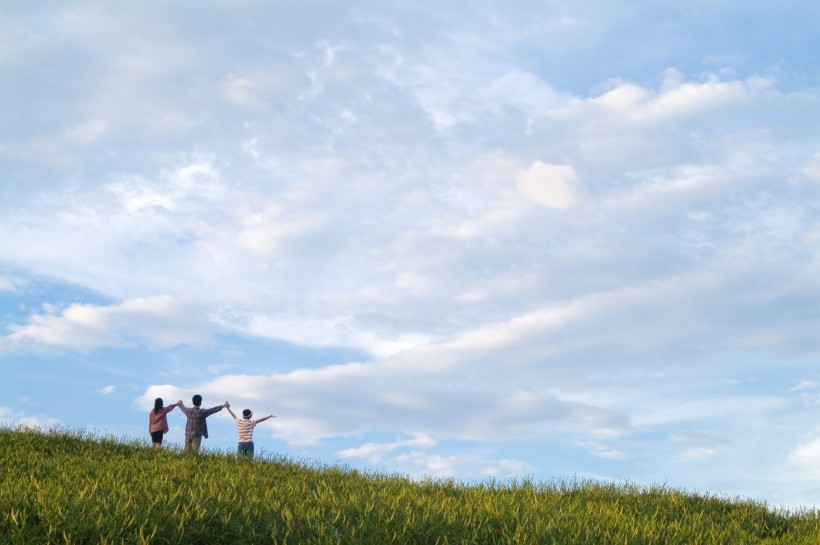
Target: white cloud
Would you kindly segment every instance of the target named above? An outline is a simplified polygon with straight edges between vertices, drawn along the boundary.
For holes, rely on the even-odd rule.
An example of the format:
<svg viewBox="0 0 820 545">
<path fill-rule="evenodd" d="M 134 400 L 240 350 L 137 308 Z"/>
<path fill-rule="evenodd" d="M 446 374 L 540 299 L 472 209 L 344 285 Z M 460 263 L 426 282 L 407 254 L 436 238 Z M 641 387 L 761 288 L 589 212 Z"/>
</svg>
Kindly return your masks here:
<svg viewBox="0 0 820 545">
<path fill-rule="evenodd" d="M 820 382 L 816 381 L 806 380 L 802 380 L 796 384 L 789 389 L 789 391 L 811 391 L 820 388 Z"/>
<path fill-rule="evenodd" d="M 174 298 L 167 295 L 126 300 L 112 305 L 73 304 L 63 308 L 44 307 L 43 313 L 30 315 L 26 325 L 11 325 L 11 332 L 3 340 L 2 345 L 8 350 L 19 350 L 28 347 L 39 347 L 82 350 L 91 350 L 101 347 L 136 347 L 140 342 L 158 348 L 176 346 L 182 344 L 198 344 L 208 342 L 215 331 L 219 330 L 208 317 L 206 307 L 191 298 Z"/>
<path fill-rule="evenodd" d="M 532 471 L 532 465 L 524 461 L 512 459 L 501 459 L 497 460 L 484 458 L 479 455 L 445 455 L 416 450 L 399 454 L 390 460 L 391 466 L 403 468 L 410 476 L 417 479 L 436 478 L 482 479 L 488 477 L 494 477 L 501 478 L 521 475 Z"/>
<path fill-rule="evenodd" d="M 203 205 L 221 201 L 228 190 L 219 178 L 219 174 L 207 158 L 195 158 L 195 160 L 171 169 L 165 169 L 159 173 L 159 180 L 149 180 L 141 178 L 129 178 L 116 180 L 107 184 L 106 188 L 118 203 L 131 214 L 138 214 L 144 210 L 159 207 L 171 212 L 178 211 L 182 213 L 196 212 Z"/>
<path fill-rule="evenodd" d="M 241 230 L 237 235 L 237 241 L 239 245 L 257 255 L 264 256 L 274 255 L 283 250 L 283 245 L 296 243 L 300 240 L 324 227 L 324 221 L 317 217 L 307 218 L 279 217 L 278 206 L 276 206 L 266 214 L 257 214 L 246 219 Z"/>
<path fill-rule="evenodd" d="M 223 91 L 227 99 L 236 104 L 244 108 L 255 110 L 265 109 L 267 105 L 263 99 L 259 97 L 259 91 L 256 84 L 253 79 L 247 76 L 242 76 L 230 73 L 223 78 Z"/>
<path fill-rule="evenodd" d="M 411 439 L 399 439 L 390 443 L 367 443 L 358 447 L 344 449 L 338 452 L 339 456 L 346 458 L 363 458 L 374 464 L 380 463 L 389 455 L 398 450 L 402 450 L 413 447 L 428 449 L 437 445 L 437 441 L 430 437 L 424 434 L 417 434 Z"/>
<path fill-rule="evenodd" d="M 614 81 L 611 89 L 595 97 L 578 100 L 563 109 L 553 109 L 553 114 L 597 118 L 597 122 L 608 119 L 631 124 L 658 124 L 717 111 L 722 107 L 741 108 L 771 88 L 772 81 L 755 76 L 742 80 L 723 81 L 717 74 L 710 74 L 702 81 L 682 81 L 681 75 L 675 71 L 668 71 L 659 92 L 630 82 Z"/>
<path fill-rule="evenodd" d="M 537 348 L 529 358 L 516 360 L 513 375 L 507 365 L 501 365 L 511 347 L 533 342 L 533 337 L 545 336 L 545 329 L 535 327 L 524 337 L 512 336 L 494 343 L 473 345 L 460 341 L 421 345 L 375 362 L 342 364 L 268 375 L 227 375 L 191 387 L 213 398 L 230 398 L 232 402 L 261 405 L 260 410 L 283 415 L 274 425 L 278 436 L 294 444 L 312 443 L 328 437 L 354 435 L 381 428 L 395 429 L 410 435 L 434 433 L 455 438 L 495 441 L 503 438 L 539 435 L 545 428 L 574 430 L 592 437 L 615 437 L 629 430 L 628 417 L 593 403 L 563 400 L 556 392 L 556 386 L 543 378 Z M 149 390 L 142 398 L 150 399 L 155 392 Z M 334 407 L 333 411 L 324 410 L 329 403 Z"/>
<path fill-rule="evenodd" d="M 714 457 L 718 454 L 718 450 L 711 448 L 700 448 L 696 449 L 689 449 L 685 450 L 682 454 L 682 459 L 689 461 L 699 461 L 708 460 Z"/>
<path fill-rule="evenodd" d="M 152 385 L 146 390 L 145 394 L 135 399 L 135 406 L 142 411 L 146 411 L 151 410 L 154 406 L 154 400 L 161 397 L 166 405 L 182 400 L 189 405 L 188 400 L 193 394 L 187 396 L 183 395 L 183 389 L 175 386 L 166 384 L 167 385 Z M 203 401 L 207 403 L 208 399 Z"/>
<path fill-rule="evenodd" d="M 33 415 L 28 415 L 22 412 L 17 411 L 9 407 L 0 407 L 0 423 L 7 426 L 18 426 L 38 428 L 46 428 L 54 426 L 60 423 L 58 419 L 50 417 L 46 417 Z"/>
<path fill-rule="evenodd" d="M 793 465 L 807 478 L 815 479 L 820 478 L 820 467 L 818 467 L 817 461 L 820 457 L 820 437 L 803 441 L 799 444 L 789 453 L 788 462 Z"/>
<path fill-rule="evenodd" d="M 104 395 L 112 394 L 116 390 L 116 386 L 111 385 L 103 387 L 100 391 L 100 393 Z"/>
<path fill-rule="evenodd" d="M 592 455 L 598 457 L 615 460 L 624 460 L 630 458 L 630 455 L 620 450 L 611 447 L 598 441 L 577 441 L 575 445 L 587 451 Z"/>
<path fill-rule="evenodd" d="M 517 187 L 523 195 L 544 207 L 561 210 L 566 209 L 574 205 L 579 201 L 581 196 L 579 175 L 571 165 L 557 165 L 547 164 L 541 161 L 535 161 L 527 170 L 520 172 L 517 178 Z"/>
</svg>

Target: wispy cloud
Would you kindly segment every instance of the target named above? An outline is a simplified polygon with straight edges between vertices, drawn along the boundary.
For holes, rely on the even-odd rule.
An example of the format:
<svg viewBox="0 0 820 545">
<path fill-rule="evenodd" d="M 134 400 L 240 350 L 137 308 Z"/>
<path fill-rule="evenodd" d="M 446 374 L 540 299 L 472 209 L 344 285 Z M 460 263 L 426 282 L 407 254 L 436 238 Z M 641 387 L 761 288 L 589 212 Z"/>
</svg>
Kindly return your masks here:
<svg viewBox="0 0 820 545">
<path fill-rule="evenodd" d="M 28 287 L 28 281 L 22 277 L 4 274 L 0 274 L 0 292 L 16 292 Z"/>
</svg>

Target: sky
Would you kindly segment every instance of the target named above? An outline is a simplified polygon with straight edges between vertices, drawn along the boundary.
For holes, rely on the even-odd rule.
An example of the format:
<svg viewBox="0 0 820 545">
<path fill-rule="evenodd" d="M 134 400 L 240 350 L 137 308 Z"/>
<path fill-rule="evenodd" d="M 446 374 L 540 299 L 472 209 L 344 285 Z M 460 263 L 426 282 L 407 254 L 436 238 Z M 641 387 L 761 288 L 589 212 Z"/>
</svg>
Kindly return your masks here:
<svg viewBox="0 0 820 545">
<path fill-rule="evenodd" d="M 255 428 L 256 451 L 381 473 L 472 482 L 524 479 L 617 481 L 757 500 L 785 508 L 820 507 L 820 33 L 820 4 L 810 1 L 414 1 L 7 1 L 0 22 L 0 424 L 69 428 L 148 441 L 147 414 L 157 396 L 171 403 L 202 394 L 206 408 L 223 403 L 278 417 Z M 237 429 L 225 410 L 209 418 L 208 449 L 234 452 Z M 175 409 L 166 443 L 181 445 L 186 418 Z"/>
</svg>

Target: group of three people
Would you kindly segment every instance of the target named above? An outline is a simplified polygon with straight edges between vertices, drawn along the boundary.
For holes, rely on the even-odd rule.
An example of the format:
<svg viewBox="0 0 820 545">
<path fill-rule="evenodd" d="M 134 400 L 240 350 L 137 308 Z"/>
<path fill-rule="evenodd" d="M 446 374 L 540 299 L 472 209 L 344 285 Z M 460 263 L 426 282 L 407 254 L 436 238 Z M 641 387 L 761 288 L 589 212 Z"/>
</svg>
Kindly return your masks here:
<svg viewBox="0 0 820 545">
<path fill-rule="evenodd" d="M 172 405 L 164 406 L 162 398 L 155 398 L 154 409 L 149 412 L 149 431 L 152 441 L 152 448 L 161 448 L 163 437 L 169 430 L 167 419 L 167 414 L 178 406 L 187 418 L 184 448 L 186 452 L 199 453 L 202 438 L 208 438 L 207 417 L 226 408 L 236 422 L 238 435 L 238 446 L 237 455 L 242 456 L 253 457 L 254 452 L 253 435 L 253 429 L 255 425 L 271 418 L 276 418 L 276 415 L 269 415 L 259 419 L 252 419 L 252 411 L 248 409 L 243 410 L 243 418 L 239 418 L 231 411 L 229 402 L 207 409 L 201 409 L 202 397 L 198 394 L 192 397 L 193 407 L 186 407 L 181 400 Z"/>
</svg>

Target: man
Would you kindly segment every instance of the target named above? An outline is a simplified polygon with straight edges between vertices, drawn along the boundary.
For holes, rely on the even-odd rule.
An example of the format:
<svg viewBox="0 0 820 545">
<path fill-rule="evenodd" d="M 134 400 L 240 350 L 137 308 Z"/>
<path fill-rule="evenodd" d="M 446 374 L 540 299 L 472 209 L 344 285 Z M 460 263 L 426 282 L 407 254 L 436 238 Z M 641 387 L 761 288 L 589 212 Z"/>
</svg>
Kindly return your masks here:
<svg viewBox="0 0 820 545">
<path fill-rule="evenodd" d="M 206 418 L 212 414 L 216 413 L 229 406 L 227 401 L 223 404 L 207 409 L 201 409 L 202 397 L 198 394 L 193 396 L 192 401 L 194 406 L 191 408 L 186 407 L 180 399 L 179 404 L 181 411 L 187 415 L 187 421 L 185 433 L 185 444 L 184 448 L 185 452 L 199 453 L 202 438 L 208 438 L 208 434 Z"/>
</svg>

